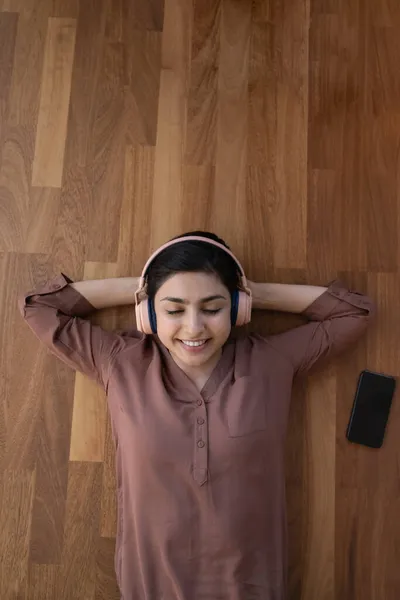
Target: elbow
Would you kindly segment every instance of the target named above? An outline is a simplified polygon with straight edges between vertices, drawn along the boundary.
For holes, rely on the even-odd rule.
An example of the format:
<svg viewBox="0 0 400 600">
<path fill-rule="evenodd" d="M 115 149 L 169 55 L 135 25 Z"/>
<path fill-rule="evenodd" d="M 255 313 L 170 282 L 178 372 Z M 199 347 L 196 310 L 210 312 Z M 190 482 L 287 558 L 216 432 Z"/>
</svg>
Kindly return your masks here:
<svg viewBox="0 0 400 600">
<path fill-rule="evenodd" d="M 357 318 L 362 320 L 366 322 L 367 324 L 375 319 L 377 315 L 377 304 L 370 296 L 363 295 L 361 300 L 353 305 L 358 309 L 358 314 L 356 314 Z"/>
<path fill-rule="evenodd" d="M 362 319 L 365 325 L 365 327 L 367 327 L 376 320 L 378 311 L 377 305 L 373 300 L 369 298 L 369 301 L 368 305 L 363 311 Z"/>
<path fill-rule="evenodd" d="M 31 306 L 32 302 L 30 301 L 34 294 L 26 292 L 21 292 L 18 296 L 17 303 L 18 309 L 22 317 L 26 320 L 27 318 L 27 312 L 26 310 L 27 306 Z"/>
<path fill-rule="evenodd" d="M 26 299 L 27 297 L 26 292 L 23 292 L 18 295 L 17 303 L 18 309 L 22 317 L 25 319 L 26 315 L 25 311 L 26 307 Z"/>
<path fill-rule="evenodd" d="M 350 332 L 350 343 L 356 342 L 359 339 L 365 336 L 373 323 L 374 323 L 376 316 L 376 310 L 369 310 L 369 312 L 362 315 L 362 317 L 355 320 L 354 327 L 352 334 Z"/>
</svg>

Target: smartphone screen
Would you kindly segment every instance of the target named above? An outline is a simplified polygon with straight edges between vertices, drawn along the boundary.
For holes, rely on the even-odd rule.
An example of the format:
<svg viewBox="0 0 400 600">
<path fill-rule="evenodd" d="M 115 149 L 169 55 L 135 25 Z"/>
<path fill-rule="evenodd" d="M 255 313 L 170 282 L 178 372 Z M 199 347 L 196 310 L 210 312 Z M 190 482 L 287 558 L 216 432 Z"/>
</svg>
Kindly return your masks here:
<svg viewBox="0 0 400 600">
<path fill-rule="evenodd" d="M 346 434 L 347 439 L 352 442 L 375 448 L 381 447 L 383 442 L 386 427 L 396 385 L 396 380 L 394 377 L 381 374 L 366 370 L 363 370 L 360 375 L 354 401 L 351 415 Z"/>
</svg>

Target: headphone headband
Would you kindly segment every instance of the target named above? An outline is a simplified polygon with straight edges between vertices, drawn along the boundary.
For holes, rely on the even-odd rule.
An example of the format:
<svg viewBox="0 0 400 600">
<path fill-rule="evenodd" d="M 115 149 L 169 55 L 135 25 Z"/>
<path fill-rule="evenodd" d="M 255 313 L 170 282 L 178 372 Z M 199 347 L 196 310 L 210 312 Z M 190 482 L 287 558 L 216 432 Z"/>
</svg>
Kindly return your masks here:
<svg viewBox="0 0 400 600">
<path fill-rule="evenodd" d="M 231 251 L 225 246 L 211 239 L 199 236 L 188 236 L 182 237 L 169 241 L 156 250 L 150 257 L 146 263 L 143 269 L 142 274 L 140 278 L 139 285 L 139 289 L 143 288 L 145 284 L 145 278 L 149 267 L 151 263 L 158 254 L 171 245 L 186 241 L 190 241 L 192 240 L 206 242 L 218 247 L 223 250 L 230 255 L 235 262 L 239 269 L 241 274 L 241 282 L 244 289 L 248 288 L 247 287 L 247 283 L 244 271 L 241 264 Z"/>
</svg>

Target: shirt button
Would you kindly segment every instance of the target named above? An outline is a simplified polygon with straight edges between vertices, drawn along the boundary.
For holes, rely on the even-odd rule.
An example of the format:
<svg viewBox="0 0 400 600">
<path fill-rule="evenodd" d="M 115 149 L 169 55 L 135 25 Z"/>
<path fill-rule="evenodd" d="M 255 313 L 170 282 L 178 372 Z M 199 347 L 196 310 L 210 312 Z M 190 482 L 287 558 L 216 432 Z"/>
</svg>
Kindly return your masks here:
<svg viewBox="0 0 400 600">
<path fill-rule="evenodd" d="M 204 441 L 200 440 L 200 442 L 199 440 L 197 444 L 200 448 L 204 447 L 205 444 Z"/>
<path fill-rule="evenodd" d="M 204 419 L 200 417 L 197 419 L 198 424 L 202 424 L 204 423 Z"/>
<path fill-rule="evenodd" d="M 202 400 L 200 399 L 197 400 L 197 405 L 200 406 L 202 405 Z"/>
</svg>

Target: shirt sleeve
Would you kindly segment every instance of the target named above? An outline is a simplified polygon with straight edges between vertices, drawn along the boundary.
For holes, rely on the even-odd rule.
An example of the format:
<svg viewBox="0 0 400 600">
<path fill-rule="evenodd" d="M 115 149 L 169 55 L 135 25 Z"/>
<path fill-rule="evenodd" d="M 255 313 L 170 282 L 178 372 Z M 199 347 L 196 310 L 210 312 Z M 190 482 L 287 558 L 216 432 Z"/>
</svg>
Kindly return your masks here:
<svg viewBox="0 0 400 600">
<path fill-rule="evenodd" d="M 35 289 L 27 293 L 20 294 L 18 298 L 18 307 L 23 318 L 36 336 L 52 353 L 72 368 L 83 373 L 101 385 L 106 388 L 108 382 L 109 374 L 115 356 L 129 343 L 138 343 L 145 335 L 135 330 L 130 331 L 130 340 L 115 332 L 107 331 L 97 325 L 92 324 L 86 317 L 97 309 L 81 294 L 68 284 L 73 283 L 63 272 Z"/>
<path fill-rule="evenodd" d="M 336 356 L 356 342 L 366 331 L 371 321 L 376 315 L 376 306 L 372 299 L 363 293 L 349 289 L 337 278 L 328 284 L 327 290 L 301 313 L 310 321 L 310 322 L 280 334 L 270 336 L 267 341 L 278 351 L 287 357 L 292 364 L 295 376 L 303 375 L 317 364 Z"/>
</svg>

